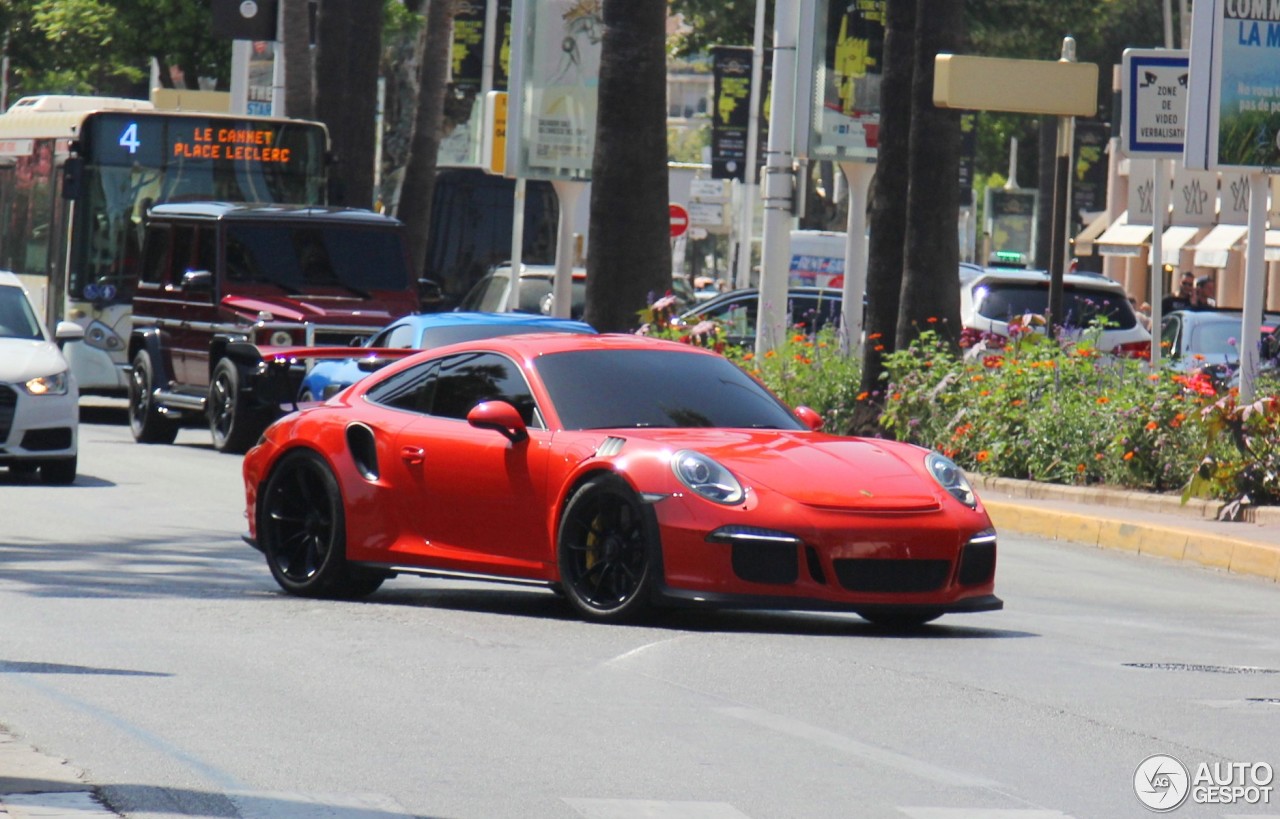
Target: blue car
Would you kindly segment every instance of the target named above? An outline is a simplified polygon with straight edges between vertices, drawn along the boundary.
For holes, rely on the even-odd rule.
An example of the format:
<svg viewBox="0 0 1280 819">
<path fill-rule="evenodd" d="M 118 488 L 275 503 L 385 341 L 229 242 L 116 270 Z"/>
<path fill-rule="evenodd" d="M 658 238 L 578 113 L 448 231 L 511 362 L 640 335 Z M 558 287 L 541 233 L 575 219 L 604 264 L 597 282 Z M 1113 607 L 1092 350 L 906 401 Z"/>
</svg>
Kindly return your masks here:
<svg viewBox="0 0 1280 819">
<path fill-rule="evenodd" d="M 363 348 L 428 349 L 469 340 L 509 335 L 549 332 L 596 334 L 594 328 L 582 321 L 519 313 L 463 312 L 443 312 L 405 316 L 391 323 L 369 339 Z M 299 402 L 324 400 L 367 375 L 368 371 L 360 368 L 357 358 L 317 362 L 304 379 L 300 388 Z"/>
</svg>

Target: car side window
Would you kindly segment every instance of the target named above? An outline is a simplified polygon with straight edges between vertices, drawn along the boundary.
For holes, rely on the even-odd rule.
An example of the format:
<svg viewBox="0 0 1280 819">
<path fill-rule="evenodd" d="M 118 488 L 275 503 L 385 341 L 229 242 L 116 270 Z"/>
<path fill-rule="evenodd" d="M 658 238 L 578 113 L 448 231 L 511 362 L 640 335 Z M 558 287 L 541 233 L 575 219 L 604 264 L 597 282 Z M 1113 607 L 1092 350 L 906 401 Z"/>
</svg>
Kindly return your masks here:
<svg viewBox="0 0 1280 819">
<path fill-rule="evenodd" d="M 390 329 L 376 346 L 399 349 L 404 348 L 413 348 L 415 344 L 415 327 L 408 324 L 400 324 Z"/>
<path fill-rule="evenodd" d="M 438 362 L 432 361 L 397 373 L 383 380 L 368 390 L 365 399 L 380 405 L 412 412 L 427 413 L 431 405 L 439 368 Z"/>
<path fill-rule="evenodd" d="M 465 419 L 470 410 L 481 402 L 499 400 L 508 402 L 516 408 L 527 425 L 541 426 L 535 402 L 527 382 L 518 367 L 506 357 L 493 353 L 463 353 L 442 359 L 429 411 L 434 416 L 458 419 Z"/>
</svg>

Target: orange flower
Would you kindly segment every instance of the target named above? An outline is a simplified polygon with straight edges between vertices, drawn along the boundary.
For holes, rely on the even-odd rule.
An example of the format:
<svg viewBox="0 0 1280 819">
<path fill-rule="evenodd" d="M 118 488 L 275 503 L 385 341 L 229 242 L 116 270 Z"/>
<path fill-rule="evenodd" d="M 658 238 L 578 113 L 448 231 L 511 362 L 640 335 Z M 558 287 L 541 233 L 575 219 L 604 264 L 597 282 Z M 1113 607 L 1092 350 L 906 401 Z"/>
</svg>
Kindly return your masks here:
<svg viewBox="0 0 1280 819">
<path fill-rule="evenodd" d="M 744 354 L 743 361 L 750 361 L 754 359 L 754 353 L 750 352 Z"/>
<path fill-rule="evenodd" d="M 1147 431 L 1153 431 L 1158 428 L 1158 423 L 1154 421 L 1150 421 L 1145 427 Z"/>
<path fill-rule="evenodd" d="M 990 390 L 983 389 L 985 390 L 980 391 L 980 396 L 985 397 L 990 395 Z"/>
<path fill-rule="evenodd" d="M 1017 407 L 1022 406 L 1024 402 L 1020 399 L 1014 399 L 1010 402 L 1012 407 Z"/>
<path fill-rule="evenodd" d="M 1123 456 L 1123 460 L 1128 461 L 1134 458 L 1136 453 L 1133 451 L 1129 451 Z"/>
<path fill-rule="evenodd" d="M 1110 399 L 1104 395 L 1096 399 L 1096 404 L 1102 405 L 1108 403 Z"/>
<path fill-rule="evenodd" d="M 1104 459 L 1104 454 L 1102 453 L 1096 453 L 1095 455 L 1095 459 L 1096 461 L 1100 461 Z"/>
<path fill-rule="evenodd" d="M 805 341 L 805 336 L 801 334 L 797 334 L 792 337 L 792 341 L 795 343 L 800 343 Z"/>
<path fill-rule="evenodd" d="M 976 458 L 978 462 L 984 462 L 988 460 L 991 456 L 989 451 L 983 450 L 977 453 Z"/>
<path fill-rule="evenodd" d="M 861 401 L 865 401 L 869 397 L 869 393 L 867 391 L 863 391 L 858 394 L 856 400 Z"/>
<path fill-rule="evenodd" d="M 933 324 L 938 322 L 938 318 L 934 317 L 929 317 L 926 319 L 927 323 Z"/>
<path fill-rule="evenodd" d="M 876 332 L 878 333 L 872 333 L 867 336 L 868 340 L 876 340 L 881 338 L 883 334 Z"/>
<path fill-rule="evenodd" d="M 776 357 L 776 353 L 773 349 L 766 351 L 765 356 L 766 359 L 770 359 Z"/>
<path fill-rule="evenodd" d="M 1083 462 L 1077 465 L 1077 472 L 1082 473 L 1086 471 L 1086 466 Z"/>
<path fill-rule="evenodd" d="M 884 345 L 875 345 L 873 349 L 876 352 L 881 352 L 885 349 Z"/>
</svg>

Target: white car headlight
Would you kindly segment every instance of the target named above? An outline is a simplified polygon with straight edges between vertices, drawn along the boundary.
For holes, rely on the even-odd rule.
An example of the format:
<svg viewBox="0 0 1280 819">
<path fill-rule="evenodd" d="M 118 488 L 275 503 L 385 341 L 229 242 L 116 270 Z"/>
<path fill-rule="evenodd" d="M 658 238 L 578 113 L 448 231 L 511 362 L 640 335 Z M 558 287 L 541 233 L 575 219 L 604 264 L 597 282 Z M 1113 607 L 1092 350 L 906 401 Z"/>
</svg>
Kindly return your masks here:
<svg viewBox="0 0 1280 819">
<path fill-rule="evenodd" d="M 35 396 L 44 395 L 63 395 L 67 393 L 67 373 L 65 372 L 33 378 L 25 382 L 24 387 L 28 393 Z"/>
<path fill-rule="evenodd" d="M 975 493 L 961 469 L 950 459 L 936 452 L 929 452 L 925 458 L 925 464 L 932 477 L 951 495 L 962 503 L 971 508 L 975 508 L 977 501 Z"/>
<path fill-rule="evenodd" d="M 675 453 L 671 462 L 674 473 L 687 487 L 699 495 L 714 502 L 724 504 L 736 504 L 743 500 L 745 493 L 741 485 L 729 470 L 707 456 L 693 450 L 682 450 Z"/>
</svg>

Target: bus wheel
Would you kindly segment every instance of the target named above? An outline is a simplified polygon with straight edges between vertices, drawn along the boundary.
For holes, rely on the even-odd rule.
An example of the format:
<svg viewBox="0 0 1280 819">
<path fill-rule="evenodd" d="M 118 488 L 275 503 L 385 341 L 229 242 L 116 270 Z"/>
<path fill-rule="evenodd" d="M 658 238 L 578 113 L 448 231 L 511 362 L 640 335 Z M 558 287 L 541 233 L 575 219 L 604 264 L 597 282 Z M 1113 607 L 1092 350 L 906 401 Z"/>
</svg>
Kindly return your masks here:
<svg viewBox="0 0 1280 819">
<path fill-rule="evenodd" d="M 224 358 L 219 361 L 214 370 L 206 405 L 214 446 L 218 451 L 231 454 L 240 454 L 245 452 L 255 443 L 263 428 L 259 415 L 251 408 L 250 403 L 242 388 L 242 372 L 235 362 Z"/>
<path fill-rule="evenodd" d="M 154 366 L 149 353 L 142 349 L 135 356 L 129 381 L 129 395 L 128 414 L 132 434 L 136 442 L 148 444 L 155 443 L 168 444 L 175 440 L 178 430 L 177 424 L 162 414 L 155 400 Z"/>
</svg>

